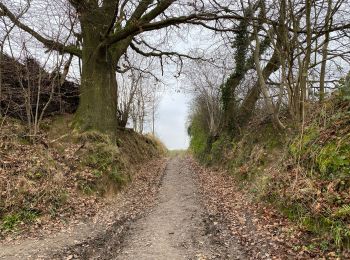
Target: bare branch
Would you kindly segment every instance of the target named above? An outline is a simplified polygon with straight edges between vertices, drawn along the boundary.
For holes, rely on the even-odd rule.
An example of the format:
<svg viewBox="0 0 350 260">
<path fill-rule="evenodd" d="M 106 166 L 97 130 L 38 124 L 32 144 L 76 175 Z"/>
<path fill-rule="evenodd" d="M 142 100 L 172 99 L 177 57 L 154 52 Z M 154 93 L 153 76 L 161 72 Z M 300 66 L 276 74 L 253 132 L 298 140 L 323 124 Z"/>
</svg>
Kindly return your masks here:
<svg viewBox="0 0 350 260">
<path fill-rule="evenodd" d="M 0 2 L 0 7 L 3 14 L 5 15 L 18 27 L 31 35 L 43 44 L 44 44 L 46 48 L 53 50 L 55 50 L 61 53 L 67 53 L 72 54 L 78 57 L 82 56 L 81 50 L 76 47 L 76 46 L 72 45 L 66 46 L 60 42 L 51 40 L 44 37 L 28 26 L 22 23 L 4 4 Z"/>
</svg>

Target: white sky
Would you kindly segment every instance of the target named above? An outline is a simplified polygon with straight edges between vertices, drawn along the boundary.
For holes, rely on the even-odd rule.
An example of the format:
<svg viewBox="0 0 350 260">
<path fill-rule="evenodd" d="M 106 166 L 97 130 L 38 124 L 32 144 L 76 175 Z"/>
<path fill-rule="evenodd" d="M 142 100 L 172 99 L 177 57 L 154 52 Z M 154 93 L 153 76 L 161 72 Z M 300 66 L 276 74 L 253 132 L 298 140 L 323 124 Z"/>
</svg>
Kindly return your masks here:
<svg viewBox="0 0 350 260">
<path fill-rule="evenodd" d="M 177 74 L 176 64 L 168 64 L 165 69 L 162 79 L 165 85 L 165 90 L 161 96 L 161 101 L 157 110 L 157 116 L 155 122 L 155 129 L 156 135 L 170 150 L 179 149 L 187 149 L 189 145 L 189 138 L 187 134 L 187 120 L 189 113 L 189 106 L 192 96 L 188 91 L 184 92 L 185 84 L 187 83 L 182 80 L 187 80 L 182 77 L 175 78 L 174 75 Z M 215 39 L 211 33 L 204 29 L 196 27 L 192 27 L 191 30 L 185 31 L 180 38 L 175 35 L 170 40 L 168 46 L 169 50 L 176 51 L 179 53 L 187 54 L 193 50 L 205 52 L 210 50 L 212 45 L 215 41 Z M 162 35 L 159 31 L 158 34 L 159 40 L 162 39 Z M 184 58 L 184 66 L 190 61 Z M 158 39 L 152 34 L 153 39 L 152 40 L 156 42 Z M 162 45 L 161 49 L 167 48 Z M 193 54 L 190 56 L 197 56 Z"/>
<path fill-rule="evenodd" d="M 155 129 L 156 134 L 167 147 L 169 149 L 186 149 L 189 144 L 189 138 L 187 134 L 187 125 L 188 109 L 191 96 L 189 93 L 180 92 L 181 88 L 181 80 L 175 77 L 178 71 L 174 62 L 169 64 L 164 64 L 164 74 L 161 78 L 165 85 L 163 94 L 160 98 L 160 103 L 156 112 Z M 168 30 L 163 30 L 142 34 L 151 43 L 157 45 L 161 44 L 163 46 L 156 46 L 164 50 L 175 51 L 179 53 L 187 54 L 192 51 L 196 50 L 196 53 L 204 53 L 213 46 L 218 45 L 212 33 L 208 33 L 207 30 L 200 27 L 189 26 L 183 26 L 182 29 L 171 30 L 170 36 Z M 47 10 L 40 5 L 41 1 L 37 0 L 32 2 L 32 6 L 28 15 L 32 19 L 24 19 L 25 23 L 38 30 L 43 34 L 54 35 L 50 30 L 57 27 L 56 25 L 66 21 L 59 19 L 60 15 L 54 16 L 50 15 L 50 19 L 37 18 L 42 16 L 47 17 L 50 13 L 56 13 L 55 6 L 48 5 L 51 9 Z M 35 40 L 29 35 L 21 30 L 15 29 L 12 34 L 19 39 L 25 40 L 32 55 L 44 63 L 46 58 L 42 45 Z M 70 77 L 79 78 L 79 70 L 76 60 L 72 65 L 70 72 Z M 7 0 L 8 3 L 21 3 L 22 0 Z M 22 45 L 16 47 L 19 49 L 14 53 L 19 56 Z M 146 131 L 150 129 L 149 122 L 145 127 Z M 48 26 L 47 21 L 53 22 L 53 25 Z M 40 4 L 35 8 L 35 3 Z M 50 28 L 49 32 L 44 28 Z M 50 59 L 56 59 L 53 55 Z M 159 65 L 159 74 L 161 69 Z M 186 59 L 183 60 L 186 64 Z"/>
<path fill-rule="evenodd" d="M 160 103 L 159 108 L 157 114 L 158 114 L 155 127 L 156 134 L 167 147 L 169 149 L 188 149 L 189 139 L 187 133 L 186 125 L 188 112 L 189 102 L 192 98 L 187 94 L 183 93 L 179 93 L 173 88 L 169 88 L 164 94 Z"/>
<path fill-rule="evenodd" d="M 165 84 L 165 88 L 158 109 L 155 124 L 155 130 L 157 135 L 169 149 L 185 149 L 188 147 L 189 139 L 186 131 L 189 103 L 191 99 L 191 95 L 183 92 L 179 92 L 181 85 L 185 85 L 189 82 L 181 82 L 174 78 L 176 74 L 176 66 L 174 64 L 165 66 L 165 75 L 161 78 Z M 196 50 L 196 53 L 202 53 L 207 54 L 215 50 L 223 60 L 228 60 L 230 55 L 220 50 L 225 43 L 218 34 L 214 34 L 203 28 L 191 26 L 191 27 L 184 26 L 183 30 L 172 30 L 169 37 L 168 33 L 164 30 L 148 33 L 148 40 L 153 44 L 158 44 L 163 43 L 164 36 L 168 36 L 168 40 L 164 42 L 166 46 L 156 46 L 162 49 L 187 54 L 192 51 Z M 22 39 L 28 38 L 27 43 L 29 48 L 34 50 L 34 56 L 44 62 L 41 58 L 45 58 L 44 51 L 45 51 L 37 41 L 33 41 L 31 37 L 19 30 L 14 30 L 13 32 L 17 38 Z M 42 29 L 47 28 L 52 28 L 52 26 L 47 26 L 47 21 L 54 23 L 59 23 L 63 21 L 56 21 L 58 16 L 53 19 L 36 19 L 33 21 L 24 21 L 31 26 Z M 44 14 L 54 12 L 51 10 L 38 10 L 36 8 L 34 13 L 36 18 Z M 73 68 L 71 72 L 75 77 L 79 74 L 77 69 Z M 7 0 L 6 2 L 18 3 L 22 0 Z M 337 71 L 333 69 L 328 69 L 328 71 Z M 227 45 L 223 48 L 227 51 Z M 22 45 L 16 47 L 21 49 Z"/>
</svg>

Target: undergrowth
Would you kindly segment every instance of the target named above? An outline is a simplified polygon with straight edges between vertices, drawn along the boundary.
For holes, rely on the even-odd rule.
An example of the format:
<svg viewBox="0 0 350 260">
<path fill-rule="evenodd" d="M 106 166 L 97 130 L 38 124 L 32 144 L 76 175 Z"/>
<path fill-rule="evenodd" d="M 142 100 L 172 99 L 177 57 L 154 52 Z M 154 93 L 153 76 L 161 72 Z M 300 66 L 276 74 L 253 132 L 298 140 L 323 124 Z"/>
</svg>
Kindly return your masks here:
<svg viewBox="0 0 350 260">
<path fill-rule="evenodd" d="M 26 223 L 31 223 L 35 221 L 35 220 L 39 215 L 38 213 L 32 210 L 20 210 L 22 211 L 16 213 L 5 215 L 2 219 L 1 229 L 5 231 L 11 231 L 15 230 L 17 226 L 21 223 L 25 224 Z"/>
<path fill-rule="evenodd" d="M 345 86 L 322 105 L 314 104 L 309 111 L 314 111 L 300 131 L 292 131 L 290 127 L 287 131 L 277 132 L 269 121 L 248 126 L 239 136 L 232 138 L 222 135 L 213 143 L 208 153 L 207 146 L 207 136 L 201 127 L 192 121 L 190 149 L 195 156 L 207 165 L 215 165 L 228 169 L 229 173 L 233 175 L 241 188 L 251 193 L 253 198 L 273 204 L 286 216 L 300 225 L 300 227 L 314 236 L 313 241 L 309 248 L 316 247 L 320 250 L 339 250 L 350 247 L 350 104 L 350 92 Z"/>
<path fill-rule="evenodd" d="M 159 140 L 151 136 L 144 136 L 132 131 L 118 131 L 116 141 L 112 141 L 107 135 L 95 132 L 76 133 L 70 129 L 71 116 L 59 116 L 43 123 L 43 130 L 34 143 L 29 137 L 28 139 L 26 126 L 19 121 L 9 118 L 3 123 L 0 133 L 0 236 L 10 232 L 17 231 L 40 219 L 51 219 L 62 218 L 66 219 L 75 214 L 93 214 L 97 201 L 103 201 L 104 197 L 114 195 L 127 183 L 133 178 L 133 174 L 141 164 L 165 154 L 166 150 Z"/>
</svg>

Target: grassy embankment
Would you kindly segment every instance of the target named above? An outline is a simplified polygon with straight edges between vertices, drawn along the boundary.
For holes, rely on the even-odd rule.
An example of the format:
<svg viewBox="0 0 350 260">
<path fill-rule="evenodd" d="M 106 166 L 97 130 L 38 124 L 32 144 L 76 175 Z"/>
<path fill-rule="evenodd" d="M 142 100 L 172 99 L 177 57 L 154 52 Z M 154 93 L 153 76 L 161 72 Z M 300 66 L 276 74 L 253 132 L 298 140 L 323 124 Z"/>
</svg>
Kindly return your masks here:
<svg viewBox="0 0 350 260">
<path fill-rule="evenodd" d="M 284 132 L 277 132 L 269 122 L 254 123 L 242 131 L 241 135 L 233 138 L 223 135 L 213 144 L 209 154 L 206 146 L 208 137 L 202 129 L 192 122 L 191 135 L 192 133 L 191 149 L 195 156 L 202 162 L 208 165 L 222 167 L 235 177 L 239 186 L 248 191 L 254 199 L 261 200 L 272 204 L 285 214 L 289 218 L 298 223 L 305 230 L 311 233 L 315 238 L 310 247 L 318 247 L 322 250 L 329 250 L 333 248 L 341 249 L 350 245 L 350 110 L 349 94 L 340 92 L 333 96 L 322 105 L 316 104 L 308 111 L 315 111 L 305 124 L 302 130 L 292 130 L 292 126 Z"/>
<path fill-rule="evenodd" d="M 0 142 L 0 230 L 2 235 L 15 231 L 20 231 L 30 224 L 46 222 L 59 218 L 68 219 L 75 214 L 93 215 L 97 203 L 115 194 L 133 178 L 133 173 L 147 161 L 163 156 L 166 152 L 164 146 L 155 138 L 148 135 L 144 136 L 129 130 L 118 130 L 116 141 L 112 141 L 108 136 L 94 132 L 89 132 L 82 134 L 76 133 L 70 129 L 71 116 L 61 116 L 45 121 L 42 127 L 42 131 L 36 142 L 32 142 L 26 134 L 27 130 L 23 123 L 13 119 L 7 119 L 1 129 Z"/>
</svg>

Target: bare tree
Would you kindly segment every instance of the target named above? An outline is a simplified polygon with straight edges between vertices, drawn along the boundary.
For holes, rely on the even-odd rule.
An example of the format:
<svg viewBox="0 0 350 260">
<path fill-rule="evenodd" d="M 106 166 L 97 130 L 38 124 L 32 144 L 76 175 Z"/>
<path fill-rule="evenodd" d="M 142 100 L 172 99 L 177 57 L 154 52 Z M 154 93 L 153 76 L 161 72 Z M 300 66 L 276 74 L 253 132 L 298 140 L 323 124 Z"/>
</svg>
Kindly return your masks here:
<svg viewBox="0 0 350 260">
<path fill-rule="evenodd" d="M 162 56 L 163 54 L 156 50 L 146 53 L 136 46 L 135 37 L 145 32 L 157 30 L 171 26 L 199 21 L 201 19 L 217 19 L 205 12 L 199 12 L 201 5 L 198 9 L 195 4 L 184 2 L 179 3 L 173 0 L 152 1 L 154 0 L 130 1 L 105 0 L 99 1 L 68 0 L 67 13 L 73 17 L 77 25 L 70 33 L 70 42 L 63 43 L 57 39 L 48 38 L 29 26 L 10 10 L 10 4 L 0 3 L 1 12 L 9 18 L 17 27 L 33 36 L 37 40 L 43 44 L 46 48 L 74 55 L 82 60 L 81 96 L 79 108 L 76 115 L 75 126 L 81 129 L 95 129 L 105 132 L 114 132 L 117 126 L 117 84 L 115 74 L 121 58 L 127 51 L 129 47 L 145 55 Z M 31 5 L 37 8 L 43 8 L 43 2 L 35 2 Z M 165 55 L 172 55 L 177 53 L 170 52 Z M 45 4 L 50 6 L 50 1 Z"/>
</svg>

